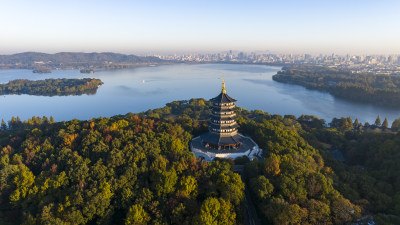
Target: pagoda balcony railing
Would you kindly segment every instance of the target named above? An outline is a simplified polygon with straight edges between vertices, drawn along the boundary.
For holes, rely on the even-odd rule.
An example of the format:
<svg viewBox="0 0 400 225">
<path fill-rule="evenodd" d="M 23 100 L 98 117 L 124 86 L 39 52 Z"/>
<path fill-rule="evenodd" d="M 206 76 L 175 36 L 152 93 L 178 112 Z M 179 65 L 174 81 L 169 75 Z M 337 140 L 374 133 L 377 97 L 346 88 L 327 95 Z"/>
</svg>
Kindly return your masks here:
<svg viewBox="0 0 400 225">
<path fill-rule="evenodd" d="M 223 112 L 213 111 L 211 112 L 215 115 L 220 115 L 224 116 L 224 115 L 228 116 L 232 116 L 237 114 L 233 111 Z"/>
<path fill-rule="evenodd" d="M 221 120 L 226 120 L 224 121 L 231 120 L 236 120 L 236 114 L 226 115 L 216 115 L 211 113 L 211 115 L 210 119 Z"/>
<path fill-rule="evenodd" d="M 227 133 L 220 133 L 221 136 L 232 136 L 237 134 L 238 132 L 236 129 L 235 131 Z"/>
<path fill-rule="evenodd" d="M 234 106 L 234 103 L 232 102 L 230 103 L 213 103 L 214 106 Z"/>
<path fill-rule="evenodd" d="M 228 132 L 219 132 L 210 130 L 210 132 L 221 136 L 232 136 L 238 133 L 238 131 L 236 128 L 235 130 Z"/>
<path fill-rule="evenodd" d="M 214 114 L 215 116 L 219 116 L 221 119 L 228 118 L 235 116 L 237 115 L 235 114 Z"/>
<path fill-rule="evenodd" d="M 223 124 L 227 124 L 231 125 L 236 123 L 236 121 L 234 120 L 226 120 L 228 121 L 220 120 L 210 119 L 210 122 L 217 125 Z"/>
<path fill-rule="evenodd" d="M 221 134 L 231 134 L 237 132 L 237 129 L 236 128 L 230 129 L 222 129 L 210 128 L 210 131 L 214 133 Z"/>
</svg>

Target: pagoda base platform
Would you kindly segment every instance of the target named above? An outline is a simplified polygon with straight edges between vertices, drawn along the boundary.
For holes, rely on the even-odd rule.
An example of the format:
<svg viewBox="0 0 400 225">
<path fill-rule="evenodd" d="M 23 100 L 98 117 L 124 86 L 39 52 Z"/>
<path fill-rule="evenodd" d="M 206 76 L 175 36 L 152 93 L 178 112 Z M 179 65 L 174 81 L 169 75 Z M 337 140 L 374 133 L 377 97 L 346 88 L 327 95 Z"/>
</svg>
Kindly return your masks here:
<svg viewBox="0 0 400 225">
<path fill-rule="evenodd" d="M 237 147 L 229 149 L 217 149 L 210 147 L 206 147 L 204 140 L 209 135 L 207 133 L 192 139 L 190 146 L 191 150 L 197 158 L 201 157 L 208 161 L 212 161 L 215 158 L 231 158 L 233 159 L 244 156 L 247 156 L 250 160 L 256 157 L 261 157 L 262 151 L 254 141 L 249 137 L 247 137 L 239 133 L 237 135 L 238 140 L 241 144 Z"/>
</svg>

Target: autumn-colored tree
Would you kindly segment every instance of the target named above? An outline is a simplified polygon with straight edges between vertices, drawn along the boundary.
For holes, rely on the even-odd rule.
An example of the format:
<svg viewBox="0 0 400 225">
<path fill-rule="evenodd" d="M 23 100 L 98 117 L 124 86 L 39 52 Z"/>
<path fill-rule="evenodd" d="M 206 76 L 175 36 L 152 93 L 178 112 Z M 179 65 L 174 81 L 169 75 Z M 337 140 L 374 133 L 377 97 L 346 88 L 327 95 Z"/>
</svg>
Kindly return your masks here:
<svg viewBox="0 0 400 225">
<path fill-rule="evenodd" d="M 395 119 L 392 124 L 391 128 L 395 130 L 400 130 L 400 118 L 396 119 Z"/>
<path fill-rule="evenodd" d="M 331 217 L 330 219 L 330 214 L 331 214 L 329 205 L 328 205 L 323 202 L 314 199 L 310 199 L 307 203 L 306 205 L 308 212 L 308 222 L 311 224 L 325 224 L 327 225 L 332 224 Z"/>
<path fill-rule="evenodd" d="M 6 130 L 7 128 L 7 126 L 4 120 L 5 119 L 2 119 L 1 124 L 1 128 L 2 130 Z"/>
<path fill-rule="evenodd" d="M 382 124 L 382 128 L 386 128 L 386 130 L 389 126 L 389 124 L 387 119 L 386 116 Z"/>
<path fill-rule="evenodd" d="M 300 207 L 299 205 L 295 204 L 290 204 L 286 202 L 283 199 L 275 198 L 273 199 L 272 199 L 266 212 L 267 216 L 273 223 L 273 224 L 280 225 L 297 224 L 301 224 L 303 219 L 307 218 L 308 214 L 306 209 Z"/>
<path fill-rule="evenodd" d="M 263 162 L 264 166 L 264 172 L 266 176 L 271 177 L 278 175 L 280 172 L 280 160 L 278 156 L 272 153 L 271 154 L 268 158 L 265 158 Z"/>
<path fill-rule="evenodd" d="M 353 124 L 354 127 L 359 127 L 360 126 L 360 122 L 359 122 L 358 118 L 356 118 Z"/>
<path fill-rule="evenodd" d="M 331 204 L 331 210 L 333 215 L 333 219 L 336 224 L 344 224 L 353 221 L 353 219 L 359 217 L 360 215 L 360 211 L 361 211 L 359 207 L 354 205 L 348 200 L 342 197 L 338 197 L 340 198 L 334 200 Z"/>
</svg>

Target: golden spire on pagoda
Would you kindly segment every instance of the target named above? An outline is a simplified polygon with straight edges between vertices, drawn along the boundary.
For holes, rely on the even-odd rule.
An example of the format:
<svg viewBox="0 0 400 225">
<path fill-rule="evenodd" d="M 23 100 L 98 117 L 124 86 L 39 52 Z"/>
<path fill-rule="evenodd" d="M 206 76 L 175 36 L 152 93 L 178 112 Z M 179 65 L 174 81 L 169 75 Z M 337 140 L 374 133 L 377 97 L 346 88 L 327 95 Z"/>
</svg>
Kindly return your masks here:
<svg viewBox="0 0 400 225">
<path fill-rule="evenodd" d="M 220 91 L 224 94 L 226 94 L 225 84 L 224 75 L 223 73 L 222 86 L 222 91 Z"/>
</svg>

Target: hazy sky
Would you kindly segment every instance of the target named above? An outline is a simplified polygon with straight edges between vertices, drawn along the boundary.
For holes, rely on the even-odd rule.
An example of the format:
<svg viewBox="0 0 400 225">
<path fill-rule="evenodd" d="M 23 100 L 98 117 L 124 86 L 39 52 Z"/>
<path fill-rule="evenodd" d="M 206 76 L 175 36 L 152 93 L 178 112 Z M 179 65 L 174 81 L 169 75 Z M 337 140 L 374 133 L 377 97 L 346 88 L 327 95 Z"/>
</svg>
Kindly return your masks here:
<svg viewBox="0 0 400 225">
<path fill-rule="evenodd" d="M 400 0 L 311 0 L 307 1 L 295 0 L 250 1 L 221 0 L 175 1 L 162 0 L 158 1 L 148 0 L 133 1 L 123 0 L 106 1 L 102 0 L 0 0 L 0 54 L 6 54 L 27 51 L 57 52 L 62 51 L 74 51 L 93 52 L 110 51 L 136 54 L 141 53 L 205 51 L 238 50 L 250 51 L 255 50 L 270 50 L 274 52 L 292 53 L 383 54 L 400 54 Z"/>
</svg>

